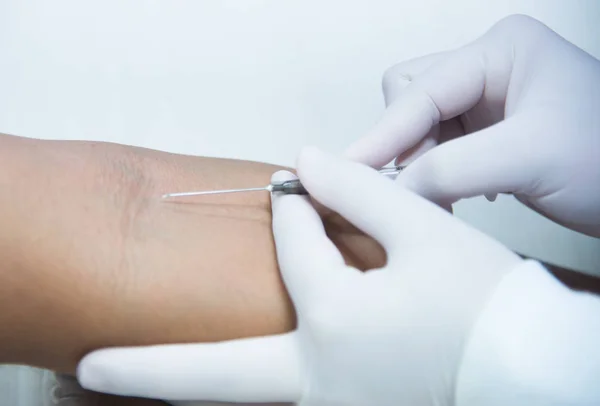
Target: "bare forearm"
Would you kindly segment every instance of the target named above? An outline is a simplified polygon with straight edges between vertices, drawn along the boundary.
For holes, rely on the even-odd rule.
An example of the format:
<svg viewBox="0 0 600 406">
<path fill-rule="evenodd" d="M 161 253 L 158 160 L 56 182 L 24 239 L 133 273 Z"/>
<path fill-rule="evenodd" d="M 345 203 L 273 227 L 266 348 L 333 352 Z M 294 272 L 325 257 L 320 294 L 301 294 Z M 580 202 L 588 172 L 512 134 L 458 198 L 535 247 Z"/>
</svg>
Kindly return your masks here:
<svg viewBox="0 0 600 406">
<path fill-rule="evenodd" d="M 90 261 L 83 263 L 77 242 L 85 241 L 91 234 L 108 236 L 111 232 L 102 225 L 97 226 L 93 231 L 87 228 L 78 211 L 89 211 L 91 217 L 99 212 L 92 202 L 70 201 L 77 193 L 70 189 L 83 187 L 71 180 L 79 175 L 85 181 L 87 166 L 83 157 L 54 148 L 56 144 L 11 136 L 0 136 L 0 152 L 3 169 L 1 176 L 3 186 L 0 193 L 1 242 L 0 253 L 3 259 L 0 271 L 0 362 L 12 362 L 46 366 L 54 365 L 53 360 L 64 356 L 65 336 L 74 341 L 80 336 L 85 313 L 92 314 L 102 313 L 102 309 L 98 307 L 103 301 L 104 292 L 100 289 L 95 290 L 81 285 L 90 281 L 84 277 L 93 265 Z M 73 233 L 73 225 L 79 225 L 78 236 Z"/>
<path fill-rule="evenodd" d="M 35 194 L 23 185 L 12 187 L 11 192 L 18 191 L 28 202 L 15 209 L 25 220 L 15 222 L 24 232 L 2 236 L 21 252 L 17 257 L 29 276 L 22 278 L 14 266 L 2 275 L 15 275 L 25 295 L 3 296 L 3 325 L 15 332 L 2 348 L 14 348 L 19 342 L 20 351 L 5 351 L 0 361 L 26 363 L 72 373 L 79 358 L 86 352 L 98 347 L 183 342 L 211 341 L 289 331 L 295 324 L 294 312 L 279 276 L 271 234 L 269 194 L 230 195 L 168 203 L 159 199 L 164 192 L 193 189 L 241 187 L 267 183 L 272 173 L 281 168 L 261 163 L 192 157 L 103 143 L 22 141 L 21 150 L 28 156 L 27 167 L 33 180 L 38 172 L 41 184 L 31 181 Z M 376 244 L 337 219 L 331 219 L 329 230 L 352 263 L 365 268 L 382 265 L 383 253 Z M 32 160 L 31 151 L 39 155 Z M 8 199 L 3 204 L 16 204 Z"/>
</svg>

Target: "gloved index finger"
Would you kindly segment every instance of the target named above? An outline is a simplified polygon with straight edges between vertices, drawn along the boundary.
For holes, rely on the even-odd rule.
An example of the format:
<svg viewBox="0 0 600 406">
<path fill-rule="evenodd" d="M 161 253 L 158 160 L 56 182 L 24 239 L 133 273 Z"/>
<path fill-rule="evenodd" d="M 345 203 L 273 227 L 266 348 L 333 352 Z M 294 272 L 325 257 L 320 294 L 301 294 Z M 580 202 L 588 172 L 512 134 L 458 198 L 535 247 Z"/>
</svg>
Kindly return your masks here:
<svg viewBox="0 0 600 406">
<path fill-rule="evenodd" d="M 486 84 L 486 74 L 484 66 L 481 62 L 483 52 L 491 52 L 480 45 L 471 45 L 450 53 L 415 78 L 385 111 L 382 117 L 367 135 L 354 143 L 346 150 L 346 157 L 373 167 L 381 167 L 417 144 L 436 125 L 441 121 L 453 118 L 471 109 L 482 97 Z"/>
</svg>

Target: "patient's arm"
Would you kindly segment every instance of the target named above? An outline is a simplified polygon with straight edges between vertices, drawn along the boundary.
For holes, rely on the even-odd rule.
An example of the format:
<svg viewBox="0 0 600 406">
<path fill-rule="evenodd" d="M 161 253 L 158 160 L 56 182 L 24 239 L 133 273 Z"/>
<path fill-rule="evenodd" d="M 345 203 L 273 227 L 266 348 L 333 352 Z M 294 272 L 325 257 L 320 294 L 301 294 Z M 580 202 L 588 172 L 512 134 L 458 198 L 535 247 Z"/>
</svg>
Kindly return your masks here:
<svg viewBox="0 0 600 406">
<path fill-rule="evenodd" d="M 177 203 L 161 201 L 160 197 L 164 192 L 266 185 L 277 166 L 251 162 L 184 156 L 113 144 L 86 142 L 44 141 L 4 136 L 0 140 L 0 157 L 4 164 L 0 193 L 0 250 L 3 260 L 0 270 L 0 362 L 24 363 L 72 373 L 79 358 L 92 349 L 111 346 L 210 341 L 284 332 L 295 327 L 294 311 L 279 277 L 271 233 L 269 197 L 267 192 L 184 199 Z M 384 254 L 378 245 L 338 219 L 330 219 L 328 230 L 351 264 L 364 268 L 384 265 Z"/>
</svg>

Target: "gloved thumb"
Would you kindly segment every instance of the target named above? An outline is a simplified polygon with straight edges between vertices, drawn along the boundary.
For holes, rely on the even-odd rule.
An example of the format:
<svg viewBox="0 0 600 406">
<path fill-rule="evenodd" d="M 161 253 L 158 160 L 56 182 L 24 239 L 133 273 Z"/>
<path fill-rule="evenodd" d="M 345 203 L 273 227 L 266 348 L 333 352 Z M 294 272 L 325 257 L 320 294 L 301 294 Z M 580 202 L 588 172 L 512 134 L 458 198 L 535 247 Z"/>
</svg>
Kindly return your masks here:
<svg viewBox="0 0 600 406">
<path fill-rule="evenodd" d="M 461 199 L 482 195 L 493 195 L 499 193 L 511 193 L 520 194 L 529 193 L 544 170 L 538 152 L 539 146 L 529 144 L 528 140 L 532 138 L 524 134 L 523 125 L 514 117 L 480 131 L 445 143 L 434 148 L 415 160 L 397 177 L 397 182 L 425 198 L 445 207 Z"/>
</svg>

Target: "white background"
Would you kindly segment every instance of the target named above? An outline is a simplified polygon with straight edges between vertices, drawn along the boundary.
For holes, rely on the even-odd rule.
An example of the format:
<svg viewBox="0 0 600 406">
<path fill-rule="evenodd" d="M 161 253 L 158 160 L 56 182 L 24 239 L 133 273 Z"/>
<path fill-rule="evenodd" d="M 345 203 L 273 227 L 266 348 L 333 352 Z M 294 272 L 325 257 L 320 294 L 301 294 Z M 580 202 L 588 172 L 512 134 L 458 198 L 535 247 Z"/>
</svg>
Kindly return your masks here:
<svg viewBox="0 0 600 406">
<path fill-rule="evenodd" d="M 368 130 L 383 110 L 379 79 L 386 67 L 401 60 L 456 47 L 476 38 L 502 17 L 514 13 L 525 13 L 537 18 L 595 56 L 600 57 L 600 1 L 587 1 L 377 0 L 185 0 L 109 0 L 93 1 L 72 0 L 0 1 L 0 132 L 40 138 L 105 140 L 189 154 L 247 159 L 292 165 L 300 146 L 313 144 L 337 153 Z M 479 198 L 457 203 L 456 214 L 498 238 L 512 248 L 558 264 L 588 271 L 600 270 L 600 241 L 579 235 L 555 225 L 517 204 L 506 196 L 493 204 Z M 4 387 L 14 388 L 0 404 L 25 406 L 42 404 L 48 400 L 48 389 L 39 389 L 44 375 L 33 370 L 4 367 L 0 372 Z"/>
<path fill-rule="evenodd" d="M 339 153 L 353 140 L 364 134 L 383 112 L 380 90 L 381 73 L 391 64 L 420 55 L 456 47 L 476 38 L 502 17 L 517 12 L 537 17 L 568 39 L 598 57 L 600 53 L 600 1 L 436 1 L 366 0 L 362 1 L 272 0 L 195 0 L 93 1 L 70 0 L 5 1 L 0 1 L 0 132 L 43 138 L 104 140 L 190 154 L 238 158 L 292 165 L 300 147 L 309 143 Z M 457 204 L 456 214 L 521 252 L 582 270 L 600 269 L 600 241 L 579 235 L 555 225 L 519 205 L 506 196 L 493 204 L 477 198 Z"/>
</svg>

